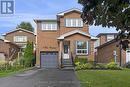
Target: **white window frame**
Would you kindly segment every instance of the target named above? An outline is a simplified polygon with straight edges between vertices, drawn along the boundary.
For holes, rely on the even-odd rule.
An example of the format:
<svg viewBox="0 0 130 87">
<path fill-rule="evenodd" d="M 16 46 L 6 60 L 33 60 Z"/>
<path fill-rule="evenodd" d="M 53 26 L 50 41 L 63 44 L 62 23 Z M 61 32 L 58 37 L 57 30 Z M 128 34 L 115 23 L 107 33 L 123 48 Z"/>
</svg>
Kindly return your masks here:
<svg viewBox="0 0 130 87">
<path fill-rule="evenodd" d="M 14 42 L 27 42 L 27 36 L 14 36 Z"/>
<path fill-rule="evenodd" d="M 89 41 L 76 41 L 76 55 L 88 55 L 89 53 Z M 86 47 L 88 48 L 84 49 L 79 49 L 77 48 L 78 42 L 86 42 Z M 78 53 L 79 50 L 83 52 L 84 51 L 88 52 L 86 53 Z"/>
<path fill-rule="evenodd" d="M 56 22 L 43 22 L 42 25 L 42 30 L 47 31 L 48 30 L 53 31 L 57 30 L 58 27 Z"/>
<path fill-rule="evenodd" d="M 66 18 L 65 21 L 65 26 L 68 27 L 83 27 L 83 23 L 82 19 L 78 18 Z"/>
<path fill-rule="evenodd" d="M 107 42 L 112 40 L 116 37 L 114 35 L 107 35 Z"/>
</svg>

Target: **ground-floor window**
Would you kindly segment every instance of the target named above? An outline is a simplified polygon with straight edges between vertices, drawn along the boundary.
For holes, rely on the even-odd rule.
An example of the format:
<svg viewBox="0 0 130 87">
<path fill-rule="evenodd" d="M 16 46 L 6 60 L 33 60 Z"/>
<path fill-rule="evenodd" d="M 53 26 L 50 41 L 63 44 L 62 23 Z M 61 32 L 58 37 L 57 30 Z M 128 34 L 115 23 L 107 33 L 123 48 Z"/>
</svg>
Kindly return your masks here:
<svg viewBox="0 0 130 87">
<path fill-rule="evenodd" d="M 88 53 L 88 49 L 89 49 L 88 45 L 88 41 L 77 41 L 76 44 L 76 54 L 79 55 L 87 55 Z"/>
</svg>

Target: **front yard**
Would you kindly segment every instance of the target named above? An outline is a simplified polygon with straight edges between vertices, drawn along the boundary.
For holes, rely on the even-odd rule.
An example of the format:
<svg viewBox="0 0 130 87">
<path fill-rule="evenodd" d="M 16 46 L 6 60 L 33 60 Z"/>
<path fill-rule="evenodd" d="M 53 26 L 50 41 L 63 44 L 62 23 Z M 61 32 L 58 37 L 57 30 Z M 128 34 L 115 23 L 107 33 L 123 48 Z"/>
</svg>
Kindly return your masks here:
<svg viewBox="0 0 130 87">
<path fill-rule="evenodd" d="M 22 72 L 32 69 L 32 67 L 27 67 L 29 68 L 25 67 L 27 68 L 21 67 L 23 68 L 12 69 L 8 70 L 0 71 L 0 77 L 3 77 L 12 75 Z"/>
<path fill-rule="evenodd" d="M 81 70 L 76 72 L 77 76 L 80 81 L 82 85 L 82 87 L 130 87 L 130 70 L 128 69 L 125 69 L 121 70 Z M 89 86 L 90 85 L 92 86 Z"/>
</svg>

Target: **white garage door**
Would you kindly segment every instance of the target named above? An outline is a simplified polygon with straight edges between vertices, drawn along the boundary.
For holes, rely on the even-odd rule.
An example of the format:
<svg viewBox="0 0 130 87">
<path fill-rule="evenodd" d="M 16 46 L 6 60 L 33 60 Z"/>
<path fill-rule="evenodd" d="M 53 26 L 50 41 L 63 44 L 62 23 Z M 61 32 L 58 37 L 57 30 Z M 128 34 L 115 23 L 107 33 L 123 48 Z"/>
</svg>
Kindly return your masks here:
<svg viewBox="0 0 130 87">
<path fill-rule="evenodd" d="M 0 53 L 0 61 L 4 61 L 5 60 L 5 56 L 4 53 Z"/>
<path fill-rule="evenodd" d="M 126 51 L 126 62 L 130 62 L 130 49 Z"/>
</svg>

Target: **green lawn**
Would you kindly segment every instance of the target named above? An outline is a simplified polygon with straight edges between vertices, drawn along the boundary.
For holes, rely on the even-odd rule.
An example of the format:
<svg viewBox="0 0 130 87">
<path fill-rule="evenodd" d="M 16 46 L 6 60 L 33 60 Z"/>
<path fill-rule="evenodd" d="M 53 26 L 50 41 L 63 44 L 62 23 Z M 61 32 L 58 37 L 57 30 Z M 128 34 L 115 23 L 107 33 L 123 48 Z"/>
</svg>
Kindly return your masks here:
<svg viewBox="0 0 130 87">
<path fill-rule="evenodd" d="M 28 67 L 30 68 L 23 68 L 15 70 L 12 70 L 0 71 L 0 77 L 4 77 L 16 74 L 22 72 L 32 69 L 32 67 Z"/>
<path fill-rule="evenodd" d="M 76 72 L 77 76 L 80 81 L 82 85 L 82 87 L 89 87 L 88 84 L 92 84 L 91 85 L 90 87 L 130 87 L 130 70 L 126 69 L 124 70 L 118 70 L 120 71 L 116 70 L 118 71 L 114 70 L 116 71 L 112 70 L 90 70 L 78 71 Z M 86 82 L 88 83 L 85 83 Z"/>
</svg>

